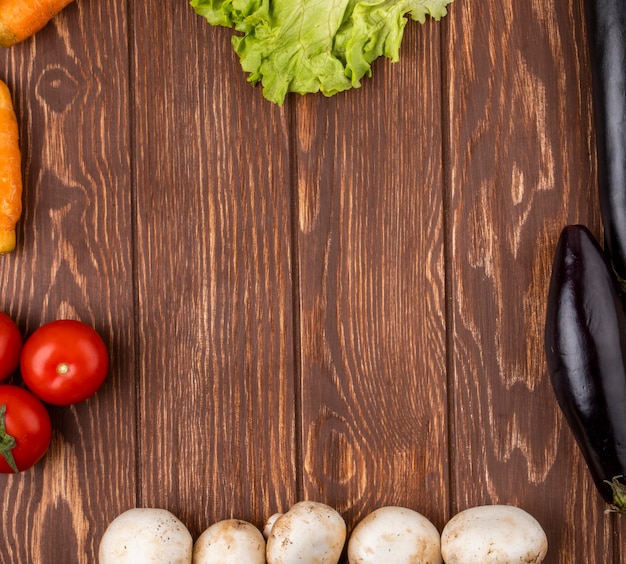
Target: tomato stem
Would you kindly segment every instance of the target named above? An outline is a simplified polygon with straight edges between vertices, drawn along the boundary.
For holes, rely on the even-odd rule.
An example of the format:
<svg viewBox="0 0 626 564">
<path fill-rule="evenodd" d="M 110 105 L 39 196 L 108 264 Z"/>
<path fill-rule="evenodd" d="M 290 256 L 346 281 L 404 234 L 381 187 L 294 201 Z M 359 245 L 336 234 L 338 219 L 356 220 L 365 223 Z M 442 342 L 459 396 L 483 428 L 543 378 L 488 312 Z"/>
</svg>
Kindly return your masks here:
<svg viewBox="0 0 626 564">
<path fill-rule="evenodd" d="M 15 438 L 6 432 L 5 415 L 6 417 L 6 405 L 4 402 L 0 407 L 0 454 L 15 473 L 19 472 L 12 454 L 12 449 L 16 446 L 16 442 Z"/>
</svg>

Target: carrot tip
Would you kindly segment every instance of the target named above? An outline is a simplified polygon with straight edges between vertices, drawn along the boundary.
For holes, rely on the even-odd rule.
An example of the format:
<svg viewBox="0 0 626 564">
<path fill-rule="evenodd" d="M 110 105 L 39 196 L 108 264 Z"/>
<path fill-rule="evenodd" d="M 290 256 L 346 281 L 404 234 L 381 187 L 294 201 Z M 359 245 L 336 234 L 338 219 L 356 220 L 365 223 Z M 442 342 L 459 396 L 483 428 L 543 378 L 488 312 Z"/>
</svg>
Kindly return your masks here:
<svg viewBox="0 0 626 564">
<path fill-rule="evenodd" d="M 0 231 L 0 255 L 10 253 L 15 249 L 16 245 L 16 234 L 15 229 L 11 231 Z"/>
<path fill-rule="evenodd" d="M 0 23 L 0 46 L 6 48 L 10 47 L 14 45 L 18 42 L 16 37 L 14 33 L 12 33 L 10 29 L 1 22 Z"/>
</svg>

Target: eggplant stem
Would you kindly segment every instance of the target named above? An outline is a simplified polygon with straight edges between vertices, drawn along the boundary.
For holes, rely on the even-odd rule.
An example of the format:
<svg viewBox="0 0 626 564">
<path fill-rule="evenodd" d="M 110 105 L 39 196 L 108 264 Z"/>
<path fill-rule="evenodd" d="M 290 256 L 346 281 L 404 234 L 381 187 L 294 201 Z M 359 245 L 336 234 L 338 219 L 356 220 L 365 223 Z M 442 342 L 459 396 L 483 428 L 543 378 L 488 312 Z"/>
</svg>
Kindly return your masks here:
<svg viewBox="0 0 626 564">
<path fill-rule="evenodd" d="M 618 273 L 616 269 L 613 266 L 613 272 L 620 288 L 622 294 L 626 294 L 626 279 L 622 278 Z"/>
<path fill-rule="evenodd" d="M 623 474 L 612 478 L 612 480 L 604 480 L 611 487 L 613 494 L 613 502 L 607 512 L 616 512 L 622 514 L 626 514 L 626 485 L 619 481 L 620 479 L 624 478 Z"/>
</svg>

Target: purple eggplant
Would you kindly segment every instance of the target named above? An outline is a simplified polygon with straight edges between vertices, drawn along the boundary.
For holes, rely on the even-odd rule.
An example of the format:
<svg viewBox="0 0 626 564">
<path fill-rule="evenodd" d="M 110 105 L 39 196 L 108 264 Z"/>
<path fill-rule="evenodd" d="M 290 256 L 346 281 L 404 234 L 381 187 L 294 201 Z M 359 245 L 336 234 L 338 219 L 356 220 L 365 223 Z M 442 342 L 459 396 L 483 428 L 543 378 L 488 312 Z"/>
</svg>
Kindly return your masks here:
<svg viewBox="0 0 626 564">
<path fill-rule="evenodd" d="M 604 248 L 623 289 L 626 289 L 626 2 L 622 0 L 585 0 L 585 12 L 590 60 L 596 141 L 599 202 L 604 230 Z"/>
<path fill-rule="evenodd" d="M 616 511 L 626 514 L 626 483 L 623 478 L 626 473 L 626 315 L 621 302 L 619 285 L 606 255 L 590 231 L 583 225 L 569 225 L 562 230 L 555 253 L 549 289 L 545 330 L 545 348 L 551 382 L 557 401 L 582 453 L 594 482 L 602 497 Z"/>
</svg>

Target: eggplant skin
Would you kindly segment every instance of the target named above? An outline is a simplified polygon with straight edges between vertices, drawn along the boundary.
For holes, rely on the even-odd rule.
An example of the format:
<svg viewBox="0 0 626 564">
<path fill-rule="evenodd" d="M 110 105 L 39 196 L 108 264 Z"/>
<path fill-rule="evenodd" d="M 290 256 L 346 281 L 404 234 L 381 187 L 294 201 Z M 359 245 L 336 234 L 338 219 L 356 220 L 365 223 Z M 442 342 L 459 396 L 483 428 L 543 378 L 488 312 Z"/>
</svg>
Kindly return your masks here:
<svg viewBox="0 0 626 564">
<path fill-rule="evenodd" d="M 626 471 L 626 317 L 620 297 L 619 287 L 609 262 L 598 242 L 587 228 L 581 225 L 569 225 L 562 229 L 555 252 L 548 296 L 545 329 L 545 350 L 551 382 L 558 403 L 587 464 L 592 478 L 603 499 L 619 512 L 626 512 L 626 482 L 621 481 Z"/>
<path fill-rule="evenodd" d="M 626 2 L 622 0 L 585 0 L 585 13 L 592 84 L 597 161 L 598 192 L 604 231 L 604 248 L 622 286 L 626 288 Z"/>
</svg>

